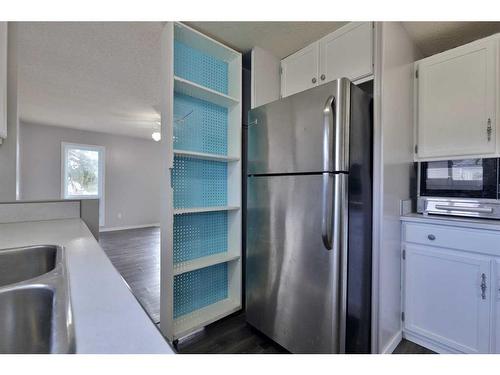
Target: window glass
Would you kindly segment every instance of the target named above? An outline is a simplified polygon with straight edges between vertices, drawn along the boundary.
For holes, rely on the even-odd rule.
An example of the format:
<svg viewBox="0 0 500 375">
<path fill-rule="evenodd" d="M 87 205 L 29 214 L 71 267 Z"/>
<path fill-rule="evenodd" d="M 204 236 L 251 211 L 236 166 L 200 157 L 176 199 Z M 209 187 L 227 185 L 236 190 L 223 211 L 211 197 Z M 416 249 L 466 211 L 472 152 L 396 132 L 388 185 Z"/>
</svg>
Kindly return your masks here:
<svg viewBox="0 0 500 375">
<path fill-rule="evenodd" d="M 62 172 L 61 176 L 62 180 L 61 187 L 63 199 L 99 199 L 99 213 L 100 225 L 104 225 L 104 147 L 98 146 L 71 144 L 62 142 Z"/>
<path fill-rule="evenodd" d="M 81 149 L 69 147 L 68 146 L 66 160 L 66 185 L 67 187 L 66 196 L 99 196 L 99 151 Z"/>
</svg>

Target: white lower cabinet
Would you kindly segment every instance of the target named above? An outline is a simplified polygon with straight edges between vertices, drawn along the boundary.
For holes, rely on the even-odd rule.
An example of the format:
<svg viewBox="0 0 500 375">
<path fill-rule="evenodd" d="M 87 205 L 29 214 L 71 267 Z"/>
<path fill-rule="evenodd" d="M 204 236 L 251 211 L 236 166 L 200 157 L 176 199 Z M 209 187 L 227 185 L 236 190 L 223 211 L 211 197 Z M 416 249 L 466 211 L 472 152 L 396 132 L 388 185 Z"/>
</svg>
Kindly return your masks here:
<svg viewBox="0 0 500 375">
<path fill-rule="evenodd" d="M 494 346 L 492 352 L 500 354 L 500 260 L 496 259 L 494 266 L 494 278 L 492 281 L 492 285 L 495 285 L 492 288 L 492 298 L 494 302 L 495 309 L 494 310 L 494 340 L 492 340 Z"/>
<path fill-rule="evenodd" d="M 483 296 L 481 289 L 482 280 L 488 281 L 490 277 L 490 262 L 488 258 L 480 256 L 447 249 L 441 249 L 432 247 L 408 244 L 404 247 L 406 251 L 405 268 L 405 297 L 404 301 L 405 321 L 405 329 L 433 340 L 461 352 L 468 353 L 488 353 L 489 347 L 490 298 L 486 289 Z"/>
<path fill-rule="evenodd" d="M 431 349 L 443 353 L 500 353 L 500 231 L 473 229 L 443 225 L 403 222 L 403 264 L 403 299 L 402 303 L 403 319 L 403 336 Z M 462 241 L 460 250 L 456 239 L 457 230 L 475 240 L 474 244 Z M 494 244 L 499 250 L 492 249 Z M 480 237 L 484 233 L 484 242 Z"/>
</svg>

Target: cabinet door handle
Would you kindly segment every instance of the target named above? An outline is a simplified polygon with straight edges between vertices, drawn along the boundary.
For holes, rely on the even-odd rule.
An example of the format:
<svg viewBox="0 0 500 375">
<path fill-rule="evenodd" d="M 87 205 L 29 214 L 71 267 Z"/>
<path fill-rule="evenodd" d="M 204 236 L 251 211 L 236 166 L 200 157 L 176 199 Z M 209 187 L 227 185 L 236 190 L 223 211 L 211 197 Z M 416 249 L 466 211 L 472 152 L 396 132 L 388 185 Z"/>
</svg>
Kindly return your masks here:
<svg viewBox="0 0 500 375">
<path fill-rule="evenodd" d="M 312 79 L 312 83 L 314 84 L 318 81 L 317 80 L 314 76 Z"/>
<path fill-rule="evenodd" d="M 487 140 L 490 141 L 491 141 L 492 130 L 491 119 L 492 118 L 488 118 L 487 123 Z"/>
<path fill-rule="evenodd" d="M 481 279 L 481 286 L 480 284 L 481 292 L 481 296 L 484 301 L 486 298 L 486 292 L 487 288 L 486 281 L 486 275 L 483 273 L 482 272 Z"/>
<path fill-rule="evenodd" d="M 429 240 L 434 241 L 436 239 L 435 235 L 431 234 L 430 234 L 427 236 Z"/>
<path fill-rule="evenodd" d="M 322 74 L 320 77 L 321 80 L 325 80 L 326 78 L 325 74 Z"/>
</svg>

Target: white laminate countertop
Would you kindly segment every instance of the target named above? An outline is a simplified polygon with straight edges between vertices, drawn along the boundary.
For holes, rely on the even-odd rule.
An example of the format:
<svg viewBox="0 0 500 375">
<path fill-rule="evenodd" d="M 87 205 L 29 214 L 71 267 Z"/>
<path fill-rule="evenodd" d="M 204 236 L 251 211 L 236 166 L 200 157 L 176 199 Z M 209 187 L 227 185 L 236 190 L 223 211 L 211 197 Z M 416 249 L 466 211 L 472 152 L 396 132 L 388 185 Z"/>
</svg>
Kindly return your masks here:
<svg viewBox="0 0 500 375">
<path fill-rule="evenodd" d="M 500 220 L 476 218 L 464 217 L 451 216 L 439 215 L 425 215 L 417 213 L 412 213 L 401 216 L 401 220 L 407 222 L 415 222 L 433 224 L 446 225 L 460 227 L 464 227 L 478 229 L 482 229 L 500 231 Z"/>
<path fill-rule="evenodd" d="M 74 323 L 77 353 L 102 353 L 106 354 L 123 353 L 151 353 L 173 353 L 172 349 L 138 302 L 121 276 L 111 263 L 81 218 L 43 221 L 0 224 L 0 249 L 43 244 L 51 244 L 64 246 L 70 283 L 70 293 Z"/>
</svg>

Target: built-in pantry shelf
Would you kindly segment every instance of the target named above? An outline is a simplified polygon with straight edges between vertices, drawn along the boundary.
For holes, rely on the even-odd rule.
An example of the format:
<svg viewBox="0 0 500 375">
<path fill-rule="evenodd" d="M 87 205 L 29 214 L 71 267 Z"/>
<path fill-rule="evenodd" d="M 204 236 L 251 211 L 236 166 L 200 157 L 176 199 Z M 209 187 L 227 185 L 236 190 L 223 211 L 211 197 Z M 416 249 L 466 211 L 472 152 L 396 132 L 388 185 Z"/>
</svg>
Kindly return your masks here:
<svg viewBox="0 0 500 375">
<path fill-rule="evenodd" d="M 166 215 L 162 215 L 161 231 L 162 235 L 161 251 L 162 255 L 160 328 L 164 336 L 171 341 L 178 339 L 202 327 L 241 309 L 242 289 L 242 224 L 241 200 L 242 156 L 242 105 L 241 101 L 242 67 L 241 54 L 179 22 L 167 22 L 162 33 L 162 51 L 165 80 L 162 89 L 162 129 L 166 141 L 162 143 L 162 155 L 170 172 L 162 179 L 163 205 Z"/>
<path fill-rule="evenodd" d="M 235 254 L 224 252 L 225 253 L 220 253 L 195 259 L 174 264 L 174 275 L 177 275 L 195 270 L 203 268 L 222 263 L 229 262 L 236 260 L 240 258 L 240 254 Z"/>
<path fill-rule="evenodd" d="M 241 303 L 237 298 L 235 300 L 228 298 L 202 308 L 185 315 L 174 320 L 174 339 L 177 339 L 187 335 L 192 332 L 211 323 L 231 314 L 237 311 L 241 308 Z"/>
<path fill-rule="evenodd" d="M 180 156 L 193 158 L 206 160 L 210 160 L 224 162 L 229 162 L 238 161 L 241 159 L 238 157 L 233 157 L 222 155 L 213 154 L 182 150 L 174 150 L 174 155 L 176 156 Z"/>
<path fill-rule="evenodd" d="M 203 86 L 180 77 L 174 76 L 174 91 L 178 93 L 186 95 L 199 99 L 213 103 L 226 108 L 229 108 L 239 103 L 239 100 L 223 93 L 214 90 Z"/>
<path fill-rule="evenodd" d="M 175 209 L 174 211 L 174 215 L 186 214 L 199 213 L 207 212 L 226 211 L 231 211 L 238 210 L 241 208 L 238 206 L 216 206 L 212 207 L 203 207 L 187 208 Z"/>
</svg>

